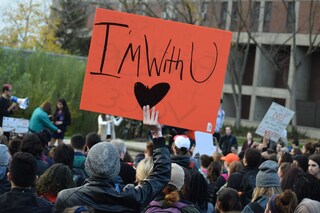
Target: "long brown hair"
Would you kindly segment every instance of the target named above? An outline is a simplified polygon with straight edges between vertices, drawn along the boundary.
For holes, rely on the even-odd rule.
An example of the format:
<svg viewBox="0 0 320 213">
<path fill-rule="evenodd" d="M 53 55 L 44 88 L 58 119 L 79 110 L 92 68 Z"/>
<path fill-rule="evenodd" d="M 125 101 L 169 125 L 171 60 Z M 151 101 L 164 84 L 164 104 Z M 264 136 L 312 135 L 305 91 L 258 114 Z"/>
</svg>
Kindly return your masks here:
<svg viewBox="0 0 320 213">
<path fill-rule="evenodd" d="M 51 115 L 52 113 L 52 106 L 51 102 L 47 101 L 44 101 L 40 106 L 40 108 L 44 110 L 48 115 Z"/>
</svg>

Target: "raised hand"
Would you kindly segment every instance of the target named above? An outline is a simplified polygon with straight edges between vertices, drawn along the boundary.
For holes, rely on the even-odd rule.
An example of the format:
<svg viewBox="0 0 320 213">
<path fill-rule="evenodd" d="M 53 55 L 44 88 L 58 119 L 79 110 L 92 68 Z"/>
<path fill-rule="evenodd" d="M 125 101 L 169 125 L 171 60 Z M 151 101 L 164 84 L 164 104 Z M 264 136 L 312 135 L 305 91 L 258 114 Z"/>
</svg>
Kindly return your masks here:
<svg viewBox="0 0 320 213">
<path fill-rule="evenodd" d="M 151 110 L 151 115 L 150 113 L 150 109 L 149 105 L 143 107 L 143 124 L 147 126 L 150 129 L 153 136 L 154 137 L 162 137 L 161 126 L 158 122 L 158 111 L 155 110 L 155 108 L 154 106 Z"/>
</svg>

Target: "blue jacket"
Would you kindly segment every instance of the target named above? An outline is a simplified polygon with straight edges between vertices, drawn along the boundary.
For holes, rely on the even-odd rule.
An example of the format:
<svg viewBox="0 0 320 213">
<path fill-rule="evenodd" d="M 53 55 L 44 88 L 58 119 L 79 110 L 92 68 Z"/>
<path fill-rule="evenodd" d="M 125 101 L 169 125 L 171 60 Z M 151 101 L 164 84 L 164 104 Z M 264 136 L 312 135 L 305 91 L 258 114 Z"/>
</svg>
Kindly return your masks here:
<svg viewBox="0 0 320 213">
<path fill-rule="evenodd" d="M 52 131 L 56 132 L 58 129 L 50 120 L 47 113 L 44 110 L 39 107 L 35 109 L 31 117 L 29 125 L 29 128 L 32 132 L 39 133 L 45 128 L 46 128 Z"/>
</svg>

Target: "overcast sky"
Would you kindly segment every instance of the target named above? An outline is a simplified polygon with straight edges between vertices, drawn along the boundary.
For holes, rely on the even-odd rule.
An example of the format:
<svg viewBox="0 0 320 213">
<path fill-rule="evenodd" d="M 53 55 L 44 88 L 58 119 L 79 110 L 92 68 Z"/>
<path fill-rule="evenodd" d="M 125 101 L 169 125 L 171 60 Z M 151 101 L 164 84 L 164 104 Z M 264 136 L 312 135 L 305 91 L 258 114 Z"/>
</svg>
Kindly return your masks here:
<svg viewBox="0 0 320 213">
<path fill-rule="evenodd" d="M 0 30 L 4 28 L 6 25 L 6 24 L 3 20 L 3 14 L 5 10 L 11 7 L 12 8 L 16 8 L 16 7 L 20 2 L 24 3 L 25 2 L 29 2 L 30 0 L 0 0 Z M 38 2 L 46 6 L 47 8 L 49 4 L 50 4 L 52 0 L 32 0 L 34 2 Z"/>
</svg>

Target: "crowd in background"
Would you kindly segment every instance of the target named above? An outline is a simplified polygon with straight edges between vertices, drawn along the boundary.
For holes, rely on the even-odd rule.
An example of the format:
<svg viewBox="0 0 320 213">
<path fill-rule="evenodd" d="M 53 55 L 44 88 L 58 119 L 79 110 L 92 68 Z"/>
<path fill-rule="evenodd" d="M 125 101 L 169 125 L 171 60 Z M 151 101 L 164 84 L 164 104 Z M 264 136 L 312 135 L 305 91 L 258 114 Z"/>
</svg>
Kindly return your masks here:
<svg viewBox="0 0 320 213">
<path fill-rule="evenodd" d="M 204 213 L 221 212 L 319 212 L 320 206 L 320 143 L 304 143 L 301 150 L 299 140 L 294 140 L 289 147 L 288 140 L 282 139 L 277 142 L 268 139 L 268 134 L 258 142 L 253 140 L 252 134 L 248 132 L 246 140 L 240 149 L 237 138 L 233 135 L 230 126 L 223 130 L 219 127 L 212 142 L 218 147 L 211 156 L 192 153 L 197 144 L 190 131 L 173 127 L 163 127 L 158 122 L 159 113 L 147 106 L 143 108 L 143 123 L 149 128 L 152 141 L 146 143 L 145 151 L 132 159 L 123 140 L 113 138 L 104 134 L 102 139 L 100 134 L 92 132 L 84 136 L 76 134 L 71 137 L 70 144 L 63 143 L 66 126 L 71 123 L 71 118 L 67 111 L 65 100 L 59 99 L 51 120 L 51 104 L 46 102 L 36 109 L 30 121 L 30 133 L 7 138 L 5 134 L 1 136 L 0 153 L 0 212 L 100 212 L 199 212 Z M 170 131 L 171 144 L 167 147 L 163 131 Z M 217 119 L 224 119 L 224 113 L 220 107 L 221 116 Z"/>
</svg>

